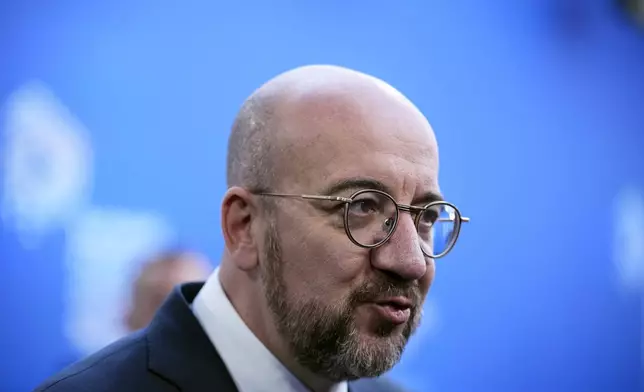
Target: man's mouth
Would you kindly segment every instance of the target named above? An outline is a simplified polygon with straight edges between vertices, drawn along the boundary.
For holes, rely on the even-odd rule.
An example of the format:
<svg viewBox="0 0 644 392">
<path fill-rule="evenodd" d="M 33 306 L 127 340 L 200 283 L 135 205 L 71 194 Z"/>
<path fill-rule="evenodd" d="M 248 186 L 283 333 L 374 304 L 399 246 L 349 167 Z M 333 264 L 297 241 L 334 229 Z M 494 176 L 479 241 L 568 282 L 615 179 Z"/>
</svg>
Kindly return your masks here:
<svg viewBox="0 0 644 392">
<path fill-rule="evenodd" d="M 373 302 L 374 307 L 381 316 L 394 324 L 403 324 L 409 320 L 411 314 L 412 302 L 409 298 L 400 296 L 392 297 L 380 299 Z"/>
</svg>

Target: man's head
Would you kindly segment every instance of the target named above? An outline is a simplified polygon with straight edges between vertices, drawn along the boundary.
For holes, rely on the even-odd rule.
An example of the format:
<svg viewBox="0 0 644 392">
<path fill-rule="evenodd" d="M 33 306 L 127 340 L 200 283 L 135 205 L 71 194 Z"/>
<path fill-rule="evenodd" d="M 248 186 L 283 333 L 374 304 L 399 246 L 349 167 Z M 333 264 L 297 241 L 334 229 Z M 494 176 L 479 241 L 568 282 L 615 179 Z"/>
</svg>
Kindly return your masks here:
<svg viewBox="0 0 644 392">
<path fill-rule="evenodd" d="M 400 211 L 391 236 L 377 247 L 359 247 L 347 234 L 363 231 L 360 240 L 371 241 L 359 224 L 378 206 L 369 198 L 350 205 L 342 201 L 300 197 L 296 195 L 318 195 L 345 198 L 362 189 L 384 190 L 401 204 L 421 207 L 439 197 L 437 144 L 431 126 L 419 110 L 399 92 L 381 80 L 355 71 L 333 66 L 307 66 L 281 74 L 255 91 L 245 103 L 235 121 L 229 141 L 228 164 L 228 189 L 222 205 L 222 226 L 226 243 L 226 255 L 222 263 L 222 281 L 237 309 L 250 327 L 273 351 L 286 350 L 277 354 L 283 362 L 293 361 L 317 376 L 334 381 L 381 375 L 399 360 L 408 339 L 420 321 L 422 305 L 434 276 L 434 260 L 422 253 L 415 211 Z M 384 218 L 376 230 L 394 221 Z M 377 242 L 379 233 L 366 232 Z M 350 228 L 345 227 L 346 215 L 350 217 Z M 288 195 L 274 198 L 266 193 Z"/>
<path fill-rule="evenodd" d="M 125 323 L 128 330 L 133 331 L 146 327 L 152 319 L 154 315 L 175 285 L 192 281 L 202 281 L 206 279 L 210 269 L 209 264 L 204 257 L 196 253 L 180 250 L 171 250 L 157 255 L 144 263 L 133 282 L 130 305 L 125 318 Z"/>
</svg>

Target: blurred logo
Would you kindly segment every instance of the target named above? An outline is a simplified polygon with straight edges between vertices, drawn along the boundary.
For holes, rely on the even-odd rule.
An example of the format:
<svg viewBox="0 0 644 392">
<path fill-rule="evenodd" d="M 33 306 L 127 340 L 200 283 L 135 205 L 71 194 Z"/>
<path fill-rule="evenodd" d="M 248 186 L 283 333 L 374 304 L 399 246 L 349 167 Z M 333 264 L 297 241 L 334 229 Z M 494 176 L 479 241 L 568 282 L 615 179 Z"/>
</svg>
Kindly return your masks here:
<svg viewBox="0 0 644 392">
<path fill-rule="evenodd" d="M 53 229 L 65 226 L 69 220 L 75 217 L 87 202 L 91 191 L 92 179 L 92 150 L 84 128 L 44 85 L 36 81 L 22 87 L 9 97 L 6 108 L 6 119 L 3 146 L 3 191 L 1 209 L 1 216 L 6 225 L 15 229 L 24 247 L 32 248 L 37 246 L 39 239 Z"/>
<path fill-rule="evenodd" d="M 65 231 L 66 299 L 66 311 L 63 322 L 68 340 L 82 354 L 89 354 L 125 334 L 122 322 L 124 304 L 129 287 L 130 270 L 148 255 L 168 245 L 173 239 L 173 230 L 159 214 L 96 206 L 91 203 L 93 179 L 93 151 L 87 131 L 83 126 L 43 83 L 30 82 L 10 95 L 5 108 L 4 139 L 0 145 L 5 147 L 2 153 L 2 181 L 1 218 L 5 226 L 18 234 L 22 248 L 33 250 L 38 249 L 40 239 L 57 229 Z M 49 255 L 43 259 L 53 261 L 62 258 L 58 255 Z"/>
</svg>

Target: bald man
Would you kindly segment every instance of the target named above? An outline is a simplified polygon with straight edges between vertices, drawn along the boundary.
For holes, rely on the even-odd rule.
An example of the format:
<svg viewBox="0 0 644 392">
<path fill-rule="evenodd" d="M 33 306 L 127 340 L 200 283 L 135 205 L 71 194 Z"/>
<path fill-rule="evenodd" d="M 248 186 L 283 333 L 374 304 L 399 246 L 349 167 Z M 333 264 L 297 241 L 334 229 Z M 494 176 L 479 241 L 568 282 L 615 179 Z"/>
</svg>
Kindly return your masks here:
<svg viewBox="0 0 644 392">
<path fill-rule="evenodd" d="M 379 79 L 353 70 L 332 66 L 305 66 L 283 73 L 263 85 L 247 99 L 235 120 L 229 141 L 227 174 L 228 188 L 221 205 L 221 228 L 226 250 L 219 266 L 204 284 L 182 284 L 173 291 L 148 327 L 70 367 L 39 386 L 38 391 L 132 392 L 136 391 L 347 392 L 401 391 L 383 375 L 399 361 L 406 345 L 420 321 L 423 302 L 434 277 L 435 261 L 452 250 L 464 219 L 455 206 L 442 200 L 438 179 L 438 148 L 432 128 L 421 112 L 397 90 Z"/>
</svg>

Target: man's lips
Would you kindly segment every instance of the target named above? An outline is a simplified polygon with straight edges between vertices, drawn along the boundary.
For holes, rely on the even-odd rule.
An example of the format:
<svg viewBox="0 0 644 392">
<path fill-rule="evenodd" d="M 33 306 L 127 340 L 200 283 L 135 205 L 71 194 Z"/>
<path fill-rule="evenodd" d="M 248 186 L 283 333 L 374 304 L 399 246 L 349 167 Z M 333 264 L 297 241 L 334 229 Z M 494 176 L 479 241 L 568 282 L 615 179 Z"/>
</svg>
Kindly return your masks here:
<svg viewBox="0 0 644 392">
<path fill-rule="evenodd" d="M 409 298 L 401 296 L 384 298 L 373 301 L 374 308 L 381 316 L 394 324 L 403 324 L 409 320 L 413 303 Z"/>
<path fill-rule="evenodd" d="M 404 310 L 412 307 L 413 303 L 410 299 L 404 296 L 397 296 L 395 297 L 390 297 L 379 299 L 373 302 L 379 305 L 389 305 Z"/>
</svg>

